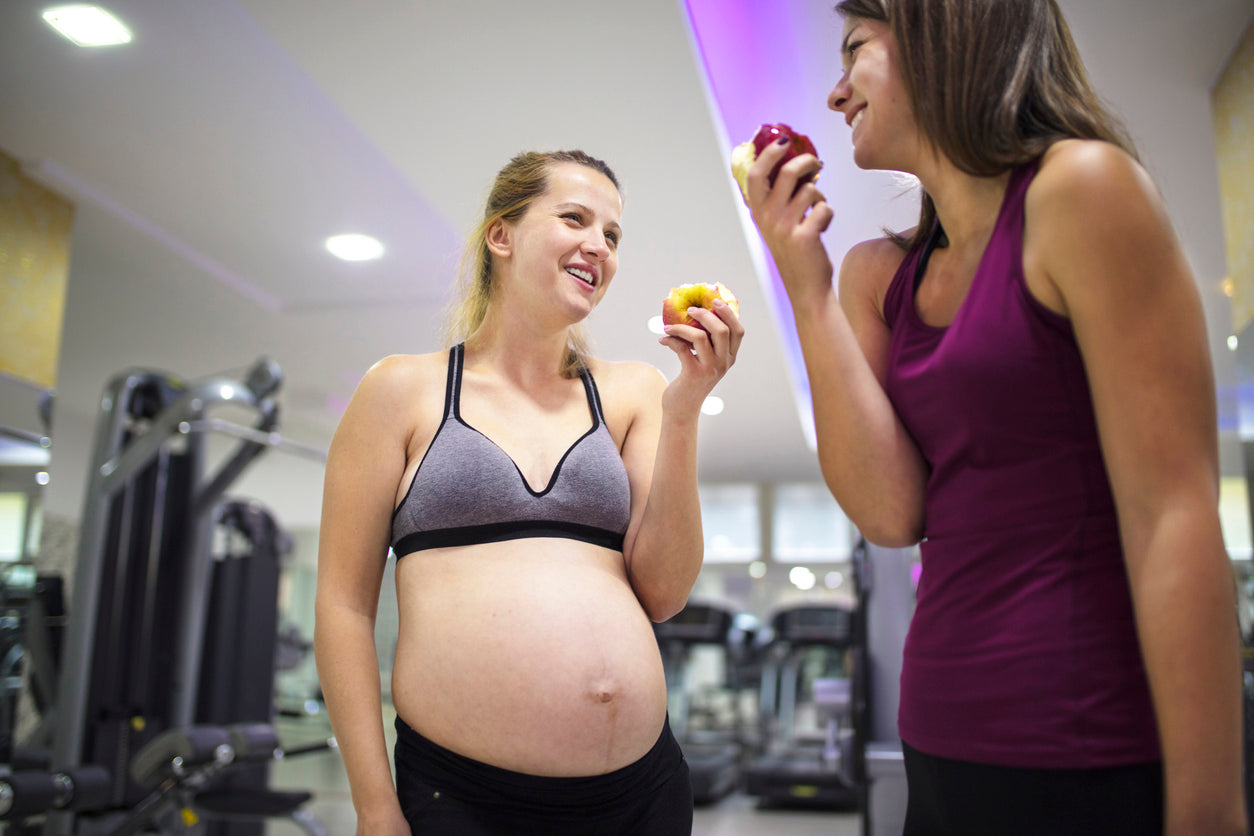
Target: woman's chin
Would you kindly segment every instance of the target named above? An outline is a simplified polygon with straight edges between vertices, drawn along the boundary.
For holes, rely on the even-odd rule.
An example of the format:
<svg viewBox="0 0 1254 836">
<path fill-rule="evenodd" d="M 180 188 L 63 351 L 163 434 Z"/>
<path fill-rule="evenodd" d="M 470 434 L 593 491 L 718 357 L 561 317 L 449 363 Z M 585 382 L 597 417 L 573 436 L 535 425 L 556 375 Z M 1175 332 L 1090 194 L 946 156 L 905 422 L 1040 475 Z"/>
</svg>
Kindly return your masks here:
<svg viewBox="0 0 1254 836">
<path fill-rule="evenodd" d="M 855 165 L 859 168 L 865 170 L 876 170 L 883 167 L 878 164 L 874 154 L 864 146 L 854 143 L 852 158 Z"/>
</svg>

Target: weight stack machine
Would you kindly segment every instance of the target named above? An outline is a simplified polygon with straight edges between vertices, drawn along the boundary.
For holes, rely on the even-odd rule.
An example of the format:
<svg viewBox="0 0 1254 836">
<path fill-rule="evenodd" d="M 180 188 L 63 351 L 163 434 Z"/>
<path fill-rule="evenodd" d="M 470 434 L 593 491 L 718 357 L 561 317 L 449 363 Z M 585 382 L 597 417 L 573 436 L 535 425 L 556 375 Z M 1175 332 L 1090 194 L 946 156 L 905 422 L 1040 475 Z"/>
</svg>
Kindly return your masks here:
<svg viewBox="0 0 1254 836">
<path fill-rule="evenodd" d="M 43 831 L 49 836 L 104 833 L 145 795 L 127 772 L 133 755 L 161 732 L 197 723 L 206 649 L 215 653 L 214 638 L 206 635 L 214 570 L 212 549 L 215 527 L 224 520 L 220 502 L 227 488 L 268 445 L 254 437 L 242 439 L 209 473 L 204 431 L 198 431 L 210 409 L 226 405 L 254 416 L 253 430 L 261 439 L 277 425 L 278 405 L 272 398 L 282 379 L 276 364 L 262 359 L 241 380 L 219 377 L 190 382 L 157 371 L 133 370 L 111 379 L 102 396 L 83 510 L 74 583 L 59 686 L 53 760 L 58 769 L 99 764 L 111 777 L 108 803 L 99 813 L 50 812 Z"/>
</svg>

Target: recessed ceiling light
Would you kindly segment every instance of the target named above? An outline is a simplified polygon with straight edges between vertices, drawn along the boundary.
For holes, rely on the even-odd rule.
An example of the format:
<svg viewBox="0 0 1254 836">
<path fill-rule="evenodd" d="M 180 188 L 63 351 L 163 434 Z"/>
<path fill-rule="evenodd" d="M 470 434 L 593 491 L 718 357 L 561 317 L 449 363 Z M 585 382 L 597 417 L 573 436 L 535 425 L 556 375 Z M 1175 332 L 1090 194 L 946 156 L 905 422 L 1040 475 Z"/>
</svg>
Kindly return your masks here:
<svg viewBox="0 0 1254 836">
<path fill-rule="evenodd" d="M 98 6 L 86 4 L 75 4 L 48 8 L 42 14 L 43 19 L 62 35 L 77 45 L 85 47 L 110 46 L 128 43 L 133 39 L 130 30 L 112 14 Z"/>
<path fill-rule="evenodd" d="M 359 261 L 372 260 L 381 257 L 384 251 L 383 245 L 376 239 L 370 236 L 359 234 L 342 234 L 329 237 L 325 242 L 326 248 L 334 255 L 346 261 Z"/>
</svg>

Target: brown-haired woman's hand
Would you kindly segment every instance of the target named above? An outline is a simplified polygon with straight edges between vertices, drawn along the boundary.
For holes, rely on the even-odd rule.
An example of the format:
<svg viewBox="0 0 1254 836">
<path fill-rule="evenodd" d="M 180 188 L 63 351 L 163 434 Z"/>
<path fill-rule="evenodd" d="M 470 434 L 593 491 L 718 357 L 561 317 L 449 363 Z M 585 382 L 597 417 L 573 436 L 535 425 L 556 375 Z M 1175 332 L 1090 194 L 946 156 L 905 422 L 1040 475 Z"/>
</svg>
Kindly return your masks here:
<svg viewBox="0 0 1254 836">
<path fill-rule="evenodd" d="M 784 285 L 794 305 L 806 303 L 813 295 L 831 291 L 833 265 L 820 237 L 832 221 L 833 211 L 814 181 L 823 163 L 813 154 L 801 154 L 785 162 L 771 184 L 770 175 L 775 167 L 789 152 L 788 142 L 784 140 L 766 147 L 758 154 L 745 179 L 745 198 L 754 220 L 774 259 Z"/>
</svg>

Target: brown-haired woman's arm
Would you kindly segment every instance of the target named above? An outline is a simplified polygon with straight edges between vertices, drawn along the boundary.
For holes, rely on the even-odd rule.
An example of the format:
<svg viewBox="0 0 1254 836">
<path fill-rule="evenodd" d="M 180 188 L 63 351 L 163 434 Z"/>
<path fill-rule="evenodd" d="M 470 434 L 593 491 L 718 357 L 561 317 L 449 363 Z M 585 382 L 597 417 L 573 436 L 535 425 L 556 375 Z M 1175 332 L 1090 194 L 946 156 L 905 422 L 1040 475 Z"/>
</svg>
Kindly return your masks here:
<svg viewBox="0 0 1254 836">
<path fill-rule="evenodd" d="M 848 253 L 841 266 L 838 292 L 832 281 L 832 265 L 820 238 L 833 213 L 814 183 L 797 184 L 816 170 L 817 160 L 807 155 L 786 162 L 773 188 L 767 188 L 766 175 L 784 150 L 773 146 L 763 150 L 749 173 L 749 207 L 774 259 L 789 297 L 809 380 L 820 466 L 828 487 L 844 511 L 868 540 L 884 546 L 905 546 L 918 542 L 923 533 L 923 494 L 927 473 L 925 462 L 895 412 L 884 389 L 889 331 L 882 314 L 883 295 L 904 253 L 888 239 L 859 244 Z"/>
<path fill-rule="evenodd" d="M 1064 141 L 1048 151 L 1028 195 L 1025 252 L 1029 286 L 1048 297 L 1071 319 L 1089 378 L 1104 456 L 1114 494 L 1141 646 L 1155 708 L 1165 763 L 1167 834 L 1240 834 L 1245 832 L 1241 777 L 1241 688 L 1233 580 L 1218 517 L 1218 457 L 1216 396 L 1200 295 L 1159 196 L 1145 172 L 1124 151 L 1097 141 Z"/>
</svg>

